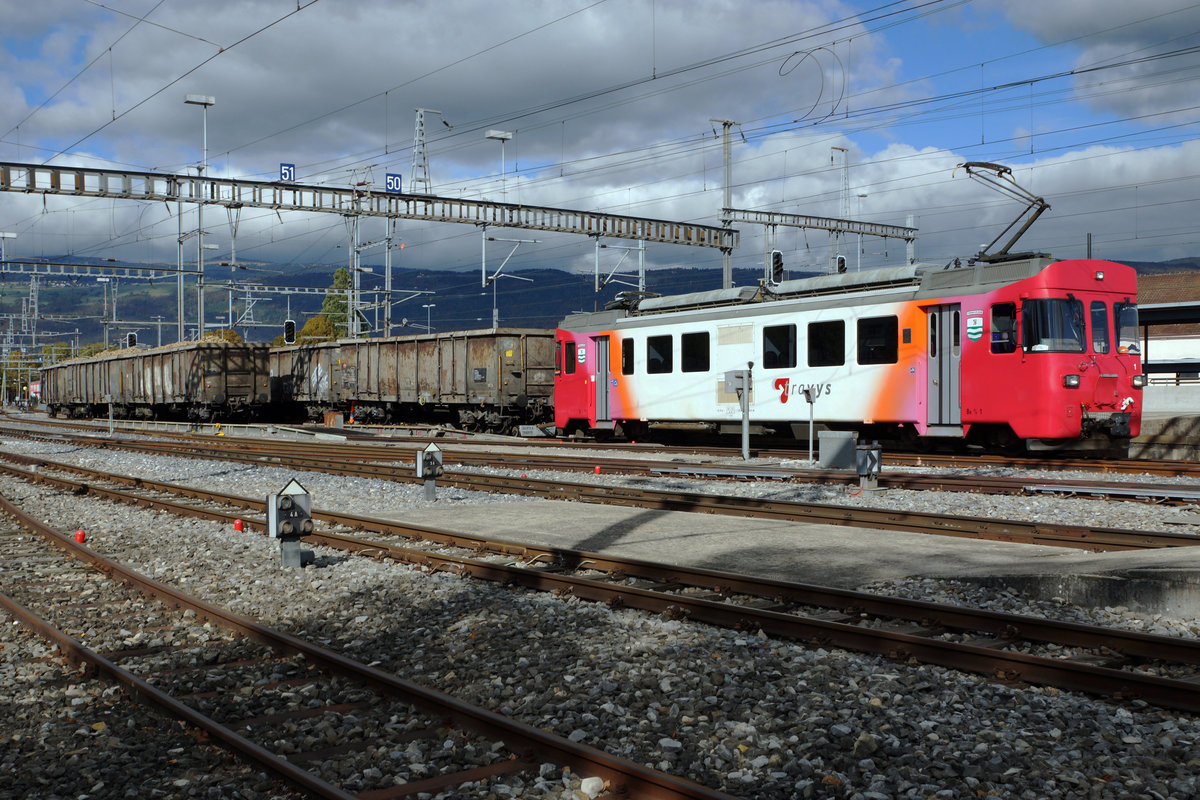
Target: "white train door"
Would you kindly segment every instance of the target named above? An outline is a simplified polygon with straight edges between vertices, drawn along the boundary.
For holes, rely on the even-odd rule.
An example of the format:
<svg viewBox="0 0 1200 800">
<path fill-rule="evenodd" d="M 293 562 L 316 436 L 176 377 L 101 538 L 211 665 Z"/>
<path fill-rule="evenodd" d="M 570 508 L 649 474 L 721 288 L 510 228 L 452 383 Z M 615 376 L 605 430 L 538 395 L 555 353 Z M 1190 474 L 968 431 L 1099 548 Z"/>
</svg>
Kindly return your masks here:
<svg viewBox="0 0 1200 800">
<path fill-rule="evenodd" d="M 960 374 L 961 348 L 961 313 L 959 303 L 932 307 L 927 310 L 928 339 L 927 344 L 927 421 L 930 435 L 961 435 Z M 957 430 L 933 430 L 933 428 L 951 426 Z"/>
<path fill-rule="evenodd" d="M 596 372 L 594 378 L 595 408 L 595 420 L 598 427 L 602 427 L 599 423 L 611 423 L 610 406 L 609 402 L 610 362 L 609 350 L 611 345 L 608 335 L 598 337 L 592 337 L 595 344 L 595 356 Z"/>
</svg>

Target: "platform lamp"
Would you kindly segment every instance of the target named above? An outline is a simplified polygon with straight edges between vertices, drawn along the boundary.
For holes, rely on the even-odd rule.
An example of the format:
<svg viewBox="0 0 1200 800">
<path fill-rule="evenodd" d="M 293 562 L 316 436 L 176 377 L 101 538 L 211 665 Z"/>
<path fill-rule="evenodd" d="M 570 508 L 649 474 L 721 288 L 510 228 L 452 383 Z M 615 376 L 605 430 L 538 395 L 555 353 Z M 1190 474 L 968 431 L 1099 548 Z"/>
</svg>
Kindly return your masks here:
<svg viewBox="0 0 1200 800">
<path fill-rule="evenodd" d="M 204 336 L 204 305 L 203 296 L 204 292 L 203 267 L 204 260 L 203 229 L 203 209 L 204 203 L 202 181 L 207 168 L 207 109 L 215 104 L 215 99 L 212 95 L 192 94 L 186 94 L 184 102 L 188 104 L 201 106 L 203 110 L 202 119 L 202 162 L 199 168 L 199 176 L 201 180 L 201 195 L 198 199 L 197 262 L 198 281 L 197 294 L 198 323 L 197 340 L 202 340 Z"/>
<path fill-rule="evenodd" d="M 427 322 L 426 329 L 428 333 L 432 331 L 430 319 L 431 319 L 431 309 L 437 305 L 430 302 L 430 304 L 423 304 L 422 306 L 427 312 Z"/>
</svg>

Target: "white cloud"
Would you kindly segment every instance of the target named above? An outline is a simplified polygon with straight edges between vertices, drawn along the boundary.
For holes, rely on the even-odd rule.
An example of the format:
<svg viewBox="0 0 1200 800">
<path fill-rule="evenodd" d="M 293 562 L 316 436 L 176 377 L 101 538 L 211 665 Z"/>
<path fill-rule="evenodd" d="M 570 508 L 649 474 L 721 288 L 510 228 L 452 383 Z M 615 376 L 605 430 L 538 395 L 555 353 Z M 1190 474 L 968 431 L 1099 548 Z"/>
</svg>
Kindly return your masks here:
<svg viewBox="0 0 1200 800">
<path fill-rule="evenodd" d="M 982 158 L 1011 160 L 1055 206 L 1029 235 L 1031 245 L 1082 248 L 1081 228 L 1104 213 L 1103 235 L 1126 252 L 1158 256 L 1187 246 L 1184 208 L 1157 205 L 1155 223 L 1175 237 L 1143 239 L 1143 222 L 1103 208 L 1130 186 L 1192 174 L 1185 134 L 1146 143 L 1087 147 L 1106 132 L 1052 135 L 1045 128 L 1071 128 L 1094 117 L 1172 111 L 1195 101 L 1195 75 L 1149 78 L 1158 63 L 1129 68 L 1086 90 L 1085 105 L 1063 101 L 1008 117 L 996 111 L 996 130 L 1035 135 L 1031 156 L 1027 139 L 973 148 L 936 138 L 938 123 L 922 128 L 853 116 L 862 108 L 935 95 L 944 88 L 928 74 L 912 71 L 930 44 L 909 39 L 911 24 L 891 28 L 849 23 L 836 34 L 800 39 L 701 68 L 676 71 L 848 17 L 845 5 L 828 2 L 702 0 L 527 2 L 515 7 L 474 1 L 318 3 L 233 48 L 239 39 L 296 9 L 295 0 L 165 3 L 141 23 L 97 8 L 59 1 L 24 5 L 7 23 L 0 59 L 0 159 L 37 162 L 81 139 L 59 162 L 177 171 L 199 162 L 201 111 L 181 101 L 189 91 L 216 96 L 207 118 L 212 173 L 273 180 L 282 161 L 298 164 L 301 181 L 348 182 L 400 171 L 409 185 L 414 106 L 441 109 L 454 130 L 427 119 L 435 192 L 499 198 L 499 145 L 483 135 L 494 127 L 516 132 L 505 148 L 508 200 L 715 223 L 721 203 L 721 147 L 711 119 L 737 119 L 734 142 L 735 205 L 833 217 L 840 213 L 842 172 L 829 164 L 830 146 L 849 147 L 852 211 L 898 226 L 913 212 L 923 233 L 918 253 L 936 259 L 968 254 L 1019 209 L 953 172 L 959 162 Z M 173 208 L 0 194 L 0 228 L 19 230 L 15 251 L 41 255 L 67 252 L 174 263 L 178 231 Z M 1185 26 L 1184 15 L 1145 21 L 1129 3 L 1092 3 L 1085 28 L 1066 3 L 984 3 L 1044 43 L 1073 40 L 1050 52 L 1080 67 L 1125 54 L 1150 53 Z M 242 258 L 340 262 L 346 233 L 338 218 L 245 210 L 237 250 Z M 478 261 L 479 233 L 467 226 L 404 222 L 406 265 L 470 267 Z M 591 239 L 550 237 L 517 257 L 521 264 L 592 266 Z M 824 262 L 825 235 L 780 234 L 791 264 Z M 928 19 L 958 31 L 968 47 L 1012 32 L 969 28 L 975 18 L 960 12 Z M 719 264 L 719 252 L 650 246 L 651 263 Z M 762 231 L 744 225 L 737 264 L 754 267 L 763 259 Z M 1047 73 L 1049 60 L 1040 51 L 1007 67 L 1030 77 Z M 206 226 L 222 248 L 230 245 L 225 212 L 211 211 Z M 63 92 L 17 130 L 10 130 L 50 93 Z M 883 263 L 883 248 L 873 244 L 864 262 Z M 889 244 L 886 258 L 895 263 L 903 245 Z M 143 14 L 156 6 L 146 0 L 129 13 Z M 97 55 L 96 65 L 68 81 Z"/>
</svg>

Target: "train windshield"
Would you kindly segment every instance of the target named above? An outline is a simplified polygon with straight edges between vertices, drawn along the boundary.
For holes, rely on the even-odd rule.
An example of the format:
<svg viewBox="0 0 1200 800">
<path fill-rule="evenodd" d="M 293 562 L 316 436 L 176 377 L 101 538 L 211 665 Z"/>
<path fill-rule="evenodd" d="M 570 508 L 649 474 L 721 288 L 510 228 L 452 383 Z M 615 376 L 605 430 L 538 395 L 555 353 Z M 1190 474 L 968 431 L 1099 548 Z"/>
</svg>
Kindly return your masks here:
<svg viewBox="0 0 1200 800">
<path fill-rule="evenodd" d="M 1117 334 L 1118 353 L 1140 353 L 1138 330 L 1138 316 L 1136 303 L 1118 302 L 1113 306 L 1115 327 Z"/>
<path fill-rule="evenodd" d="M 1085 320 L 1083 303 L 1075 298 L 1026 300 L 1022 305 L 1023 331 L 1023 345 L 1027 352 L 1063 352 L 1080 353 L 1085 351 Z"/>
</svg>

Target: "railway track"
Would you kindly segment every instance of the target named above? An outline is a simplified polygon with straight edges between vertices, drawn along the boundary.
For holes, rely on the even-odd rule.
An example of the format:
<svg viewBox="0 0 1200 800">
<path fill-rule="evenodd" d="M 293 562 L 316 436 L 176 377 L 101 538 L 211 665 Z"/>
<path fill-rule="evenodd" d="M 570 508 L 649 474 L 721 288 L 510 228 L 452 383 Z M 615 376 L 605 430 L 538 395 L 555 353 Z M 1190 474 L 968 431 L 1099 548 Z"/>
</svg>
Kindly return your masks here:
<svg viewBox="0 0 1200 800">
<path fill-rule="evenodd" d="M 1016 521 L 985 518 L 753 498 L 626 486 L 605 486 L 592 483 L 533 478 L 522 475 L 494 475 L 447 471 L 438 481 L 441 485 L 470 490 L 537 496 L 545 498 L 656 509 L 758 517 L 816 524 L 825 524 L 1068 547 L 1093 551 L 1129 550 L 1200 545 L 1200 537 L 1189 533 L 1137 531 L 1089 526 Z M 77 437 L 72 443 L 104 449 L 117 449 L 173 456 L 186 456 L 402 482 L 419 482 L 411 465 L 375 462 L 356 448 L 331 450 L 311 447 L 309 443 L 268 443 L 244 442 L 236 449 L 214 442 L 146 442 Z M 39 460 L 0 453 L 0 458 L 32 465 Z"/>
<path fill-rule="evenodd" d="M 331 650 L 212 605 L 138 573 L 79 544 L 32 518 L 3 497 L 0 508 L 40 538 L 19 536 L 10 525 L 0 532 L 3 563 L 0 605 L 55 644 L 72 659 L 90 665 L 138 696 L 312 796 L 342 800 L 386 800 L 474 785 L 480 790 L 504 785 L 517 794 L 551 763 L 602 781 L 611 795 L 684 800 L 731 800 L 730 796 L 548 733 L 360 663 Z M 154 646 L 129 646 L 130 626 L 153 630 Z M 217 634 L 198 623 L 198 618 L 221 628 Z M 86 573 L 61 550 L 88 565 Z M 82 598 L 89 613 L 77 614 Z"/>
<path fill-rule="evenodd" d="M 317 509 L 314 519 L 370 534 L 371 538 L 322 529 L 306 539 L 309 543 L 416 565 L 430 572 L 442 571 L 728 627 L 751 630 L 822 646 L 832 646 L 976 672 L 1000 681 L 1042 684 L 1125 699 L 1136 699 L 1187 711 L 1200 711 L 1200 642 L 863 593 L 627 559 L 565 549 L 537 547 Z M 48 475 L 9 469 L 10 474 L 55 485 L 59 489 L 228 523 L 249 513 L 263 514 L 263 502 L 113 476 L 138 486 L 139 492 L 102 488 Z M 179 495 L 222 505 L 218 509 L 179 503 Z M 246 519 L 250 528 L 262 530 L 262 519 Z M 397 544 L 396 536 L 410 540 L 407 545 Z"/>
<path fill-rule="evenodd" d="M 886 449 L 883 459 L 888 466 L 935 467 L 968 469 L 1003 468 L 1027 470 L 1096 472 L 1118 475 L 1145 474 L 1164 477 L 1200 477 L 1200 462 L 1187 460 L 1074 458 L 1051 455 L 1033 457 L 975 453 L 915 453 Z M 564 451 L 573 449 L 626 451 L 710 457 L 716 459 L 738 459 L 741 454 L 740 447 L 706 444 L 685 445 L 657 443 L 600 442 L 585 440 L 482 436 L 440 431 L 431 436 L 411 431 L 402 436 L 378 436 L 367 432 L 375 429 L 370 426 L 335 429 L 296 425 L 294 430 L 349 438 L 362 447 L 372 445 L 382 448 L 404 448 L 431 443 L 458 445 L 481 444 Z M 807 448 L 803 446 L 784 447 L 769 444 L 751 446 L 751 457 L 758 459 L 793 461 L 807 458 Z M 31 420 L 9 415 L 7 419 L 15 423 L 45 425 L 60 429 L 96 431 L 107 430 L 105 422 L 83 423 L 44 418 Z M 121 422 L 121 430 L 148 436 L 174 437 L 190 434 L 183 423 L 169 423 L 171 430 L 156 430 L 153 423 Z M 211 432 L 195 434 L 196 438 L 207 438 L 223 428 L 209 425 Z M 248 428 L 247 435 L 272 426 L 241 426 Z M 232 431 L 239 426 L 225 426 L 223 430 Z"/>
<path fill-rule="evenodd" d="M 609 473 L 665 477 L 684 476 L 716 480 L 771 480 L 853 486 L 859 483 L 858 475 L 848 471 L 789 466 L 737 465 L 630 457 L 598 457 L 594 454 L 582 455 L 482 451 L 471 445 L 442 445 L 446 456 L 465 466 L 507 469 L 591 472 L 597 467 Z M 877 476 L 879 488 L 921 491 L 947 491 L 1015 495 L 1038 493 L 1173 505 L 1200 504 L 1200 490 L 1186 485 L 1130 481 L 1115 482 L 1078 479 L 1057 479 L 968 474 L 886 472 Z M 389 463 L 414 458 L 418 446 L 413 439 L 402 443 L 377 444 L 358 441 L 352 444 L 315 441 L 301 444 L 257 439 L 242 439 L 238 446 L 254 450 L 265 457 L 290 457 L 300 448 L 331 460 Z M 227 446 L 214 446 L 212 436 L 175 434 L 159 448 L 170 449 L 182 441 L 202 452 L 228 451 Z M 949 457 L 928 463 L 917 457 L 912 465 L 958 467 L 966 465 Z M 1179 463 L 1174 474 L 1200 477 L 1200 464 Z M 1085 468 L 1078 462 L 1059 462 L 1063 468 Z M 888 463 L 906 460 L 906 456 L 887 454 Z M 28 431 L 10 428 L 4 431 L 13 435 L 28 435 Z M 1036 470 L 1031 459 L 1025 466 Z"/>
</svg>

